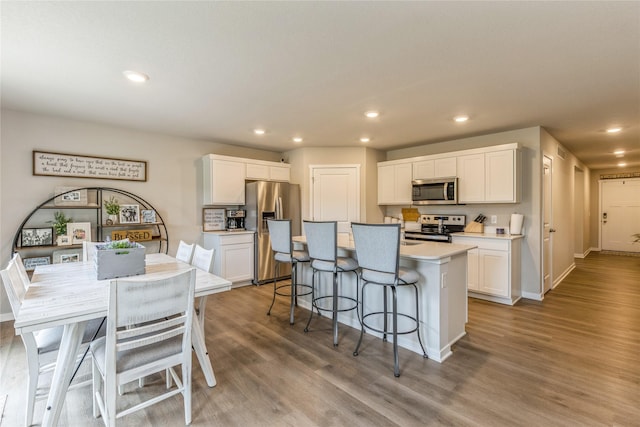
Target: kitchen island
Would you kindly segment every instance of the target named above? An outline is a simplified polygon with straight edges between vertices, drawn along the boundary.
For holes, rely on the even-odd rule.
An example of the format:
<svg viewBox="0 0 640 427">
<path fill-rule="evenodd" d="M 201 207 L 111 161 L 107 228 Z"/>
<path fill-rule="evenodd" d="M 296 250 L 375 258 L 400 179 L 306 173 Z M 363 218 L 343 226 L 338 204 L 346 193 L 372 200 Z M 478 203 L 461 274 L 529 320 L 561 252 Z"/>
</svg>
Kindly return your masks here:
<svg viewBox="0 0 640 427">
<path fill-rule="evenodd" d="M 430 242 L 411 242 L 400 247 L 400 265 L 417 271 L 421 277 L 418 283 L 421 336 L 429 358 L 441 363 L 452 354 L 451 347 L 455 342 L 465 335 L 465 325 L 467 321 L 467 251 L 476 247 L 471 245 Z M 400 287 L 398 291 L 398 310 L 415 316 L 415 309 L 411 289 Z M 416 334 L 398 335 L 398 345 L 422 355 L 422 352 Z M 356 298 L 356 290 L 355 275 L 348 273 L 342 273 L 341 294 Z M 354 242 L 345 235 L 340 235 L 338 240 L 339 256 L 355 256 Z M 339 313 L 338 322 L 360 330 L 360 324 L 354 310 Z M 371 290 L 364 303 L 368 309 L 379 310 L 382 306 L 382 293 Z M 331 279 L 329 274 L 320 274 L 320 283 L 316 284 L 320 295 L 331 294 Z M 299 283 L 311 283 L 312 273 L 308 264 L 301 264 L 302 277 L 299 276 Z M 311 309 L 310 296 L 299 297 L 299 305 Z M 305 237 L 299 236 L 293 239 L 299 244 L 305 244 Z M 368 330 L 366 334 L 380 337 L 382 335 Z M 403 318 L 399 318 L 399 329 L 404 329 Z M 313 330 L 313 321 L 309 329 Z M 389 342 L 393 338 L 388 336 Z"/>
</svg>

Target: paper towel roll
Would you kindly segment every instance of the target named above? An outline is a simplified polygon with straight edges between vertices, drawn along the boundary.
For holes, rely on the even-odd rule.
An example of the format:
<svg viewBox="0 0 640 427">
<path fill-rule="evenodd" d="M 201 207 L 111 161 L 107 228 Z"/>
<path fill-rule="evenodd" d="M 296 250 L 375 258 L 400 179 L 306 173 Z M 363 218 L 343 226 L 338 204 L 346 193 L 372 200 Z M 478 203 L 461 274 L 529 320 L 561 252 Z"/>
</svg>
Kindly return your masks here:
<svg viewBox="0 0 640 427">
<path fill-rule="evenodd" d="M 511 215 L 510 226 L 510 234 L 514 235 L 518 235 L 522 234 L 522 229 L 524 217 L 524 215 L 520 214 L 515 214 L 515 213 Z"/>
</svg>

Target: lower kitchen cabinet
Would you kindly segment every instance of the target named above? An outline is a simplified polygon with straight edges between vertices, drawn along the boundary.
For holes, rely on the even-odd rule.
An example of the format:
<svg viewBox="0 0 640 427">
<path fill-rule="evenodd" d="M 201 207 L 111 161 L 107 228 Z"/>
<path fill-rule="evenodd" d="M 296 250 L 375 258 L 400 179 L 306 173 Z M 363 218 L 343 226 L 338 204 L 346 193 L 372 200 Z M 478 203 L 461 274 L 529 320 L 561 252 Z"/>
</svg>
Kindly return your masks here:
<svg viewBox="0 0 640 427">
<path fill-rule="evenodd" d="M 522 236 L 471 235 L 466 234 L 455 234 L 451 237 L 453 243 L 472 245 L 478 246 L 467 253 L 467 270 L 468 296 L 500 303 L 512 305 L 521 298 L 521 246 Z"/>
<path fill-rule="evenodd" d="M 250 284 L 254 277 L 254 232 L 207 232 L 203 233 L 203 242 L 205 249 L 215 249 L 213 273 L 232 282 L 234 287 L 247 285 Z"/>
</svg>

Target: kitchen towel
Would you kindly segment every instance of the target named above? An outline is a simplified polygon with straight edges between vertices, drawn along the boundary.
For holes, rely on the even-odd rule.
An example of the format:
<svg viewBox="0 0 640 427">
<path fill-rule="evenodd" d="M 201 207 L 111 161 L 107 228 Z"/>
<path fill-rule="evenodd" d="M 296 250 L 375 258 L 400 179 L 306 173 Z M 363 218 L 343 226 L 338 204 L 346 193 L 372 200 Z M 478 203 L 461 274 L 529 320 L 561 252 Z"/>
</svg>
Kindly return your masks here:
<svg viewBox="0 0 640 427">
<path fill-rule="evenodd" d="M 522 230 L 524 217 L 522 214 L 515 214 L 515 213 L 511 215 L 510 228 L 510 234 L 513 235 L 518 235 L 522 234 Z"/>
</svg>

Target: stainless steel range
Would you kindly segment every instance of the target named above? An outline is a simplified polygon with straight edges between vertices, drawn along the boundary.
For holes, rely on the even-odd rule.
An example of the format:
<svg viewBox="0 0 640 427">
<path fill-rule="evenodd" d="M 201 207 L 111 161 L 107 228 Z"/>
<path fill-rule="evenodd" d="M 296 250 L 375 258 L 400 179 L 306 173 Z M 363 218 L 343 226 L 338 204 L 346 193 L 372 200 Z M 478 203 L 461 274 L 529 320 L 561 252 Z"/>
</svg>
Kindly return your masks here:
<svg viewBox="0 0 640 427">
<path fill-rule="evenodd" d="M 409 240 L 428 241 L 451 242 L 451 233 L 460 232 L 464 231 L 466 223 L 466 215 L 430 214 L 422 214 L 420 217 L 421 231 L 405 231 L 405 239 Z"/>
</svg>

